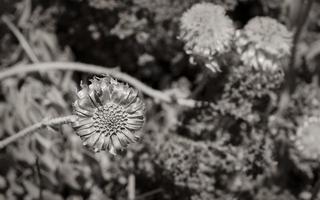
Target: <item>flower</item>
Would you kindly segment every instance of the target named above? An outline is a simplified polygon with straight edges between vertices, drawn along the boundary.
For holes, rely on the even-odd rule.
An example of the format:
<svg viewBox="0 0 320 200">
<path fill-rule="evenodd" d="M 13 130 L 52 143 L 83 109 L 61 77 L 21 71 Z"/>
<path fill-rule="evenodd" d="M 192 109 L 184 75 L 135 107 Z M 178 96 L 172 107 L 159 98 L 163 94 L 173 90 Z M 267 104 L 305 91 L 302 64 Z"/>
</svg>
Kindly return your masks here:
<svg viewBox="0 0 320 200">
<path fill-rule="evenodd" d="M 314 159 L 319 159 L 320 157 L 320 144 L 319 146 L 320 140 L 320 117 L 316 116 L 314 116 L 306 119 L 302 125 L 297 130 L 296 138 L 295 143 L 297 148 L 305 158 Z"/>
<path fill-rule="evenodd" d="M 107 150 L 113 154 L 125 147 L 129 144 L 134 142 L 139 138 L 134 133 L 142 128 L 144 121 L 144 113 L 145 107 L 144 103 L 139 96 L 137 90 L 134 89 L 125 84 L 121 83 L 114 79 L 108 76 L 100 78 L 95 77 L 88 86 L 86 85 L 82 85 L 82 89 L 77 93 L 77 99 L 74 103 L 74 113 L 79 117 L 73 124 L 74 129 L 84 142 L 82 143 L 97 152 L 101 150 Z"/>
<path fill-rule="evenodd" d="M 267 17 L 255 17 L 249 21 L 243 30 L 238 30 L 236 33 L 235 45 L 236 44 L 238 53 L 241 55 L 241 59 L 245 65 L 252 67 L 255 69 L 261 69 L 264 71 L 268 71 L 272 72 L 281 70 L 280 66 L 287 60 L 290 54 L 290 50 L 292 45 L 292 33 L 288 31 L 286 27 L 274 19 Z"/>
<path fill-rule="evenodd" d="M 220 69 L 217 60 L 214 58 L 216 55 L 225 53 L 229 51 L 233 38 L 235 31 L 232 20 L 226 16 L 226 12 L 223 6 L 216 5 L 209 3 L 200 3 L 193 6 L 187 11 L 182 15 L 180 22 L 180 34 L 178 38 L 185 42 L 185 49 L 186 53 L 192 55 L 191 60 L 204 60 L 205 65 L 209 68 L 214 72 L 220 71 Z"/>
</svg>

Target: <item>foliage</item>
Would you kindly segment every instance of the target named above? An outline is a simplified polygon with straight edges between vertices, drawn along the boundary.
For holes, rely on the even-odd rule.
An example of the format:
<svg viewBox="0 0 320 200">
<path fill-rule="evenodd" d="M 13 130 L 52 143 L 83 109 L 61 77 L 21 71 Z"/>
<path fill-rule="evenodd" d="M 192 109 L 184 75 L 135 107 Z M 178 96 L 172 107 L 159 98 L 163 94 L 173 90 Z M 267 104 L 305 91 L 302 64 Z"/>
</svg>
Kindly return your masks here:
<svg viewBox="0 0 320 200">
<path fill-rule="evenodd" d="M 52 199 L 56 200 L 65 199 L 129 199 L 129 195 L 134 189 L 135 199 L 190 199 L 195 200 L 224 199 L 267 200 L 278 199 L 310 199 L 319 179 L 319 161 L 300 149 L 297 144 L 306 141 L 314 145 L 320 141 L 307 139 L 296 132 L 304 128 L 304 120 L 320 115 L 320 94 L 318 77 L 320 28 L 319 1 L 314 3 L 305 31 L 298 44 L 295 71 L 296 88 L 285 107 L 280 102 L 286 86 L 286 62 L 278 63 L 277 70 L 263 70 L 251 66 L 242 59 L 243 52 L 237 50 L 237 42 L 232 40 L 230 49 L 222 55 L 210 55 L 218 61 L 222 72 L 214 73 L 203 66 L 208 57 L 201 55 L 196 65 L 189 63 L 189 56 L 184 50 L 184 44 L 198 41 L 189 39 L 179 40 L 182 14 L 201 1 L 195 0 L 67 0 L 53 1 L 23 0 L 5 1 L 0 9 L 0 15 L 8 18 L 21 32 L 39 61 L 73 61 L 90 63 L 118 69 L 171 96 L 173 100 L 179 98 L 193 98 L 199 101 L 194 108 L 185 108 L 178 105 L 159 102 L 145 96 L 146 116 L 145 126 L 140 132 L 141 139 L 116 157 L 106 152 L 95 153 L 85 148 L 70 125 L 62 125 L 41 130 L 0 150 L 0 199 Z M 74 101 L 81 81 L 88 86 L 91 75 L 66 71 L 49 71 L 25 75 L 21 74 L 2 80 L 0 88 L 0 140 L 5 138 L 43 119 L 71 114 Z M 242 30 L 251 19 L 262 16 L 293 31 L 296 24 L 296 9 L 301 1 L 249 0 L 207 0 L 205 5 L 212 3 L 226 11 L 227 21 L 231 19 L 235 29 Z M 16 64 L 30 63 L 31 59 L 7 25 L 0 21 L 0 69 L 7 69 Z M 280 38 L 279 42 L 289 50 L 288 44 Z M 202 33 L 195 31 L 196 38 Z M 135 180 L 132 186 L 132 176 Z"/>
</svg>

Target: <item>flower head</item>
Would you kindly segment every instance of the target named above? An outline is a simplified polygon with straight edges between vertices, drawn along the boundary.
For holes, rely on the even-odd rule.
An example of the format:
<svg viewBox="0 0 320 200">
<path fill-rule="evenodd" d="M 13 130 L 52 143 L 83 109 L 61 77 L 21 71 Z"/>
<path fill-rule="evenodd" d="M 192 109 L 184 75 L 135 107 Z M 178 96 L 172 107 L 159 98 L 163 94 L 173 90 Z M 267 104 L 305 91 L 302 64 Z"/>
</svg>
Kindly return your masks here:
<svg viewBox="0 0 320 200">
<path fill-rule="evenodd" d="M 286 27 L 274 19 L 267 17 L 255 17 L 248 22 L 244 29 L 236 32 L 236 38 L 235 42 L 237 47 L 237 51 L 241 54 L 241 59 L 244 63 L 244 64 L 252 67 L 256 69 L 261 69 L 265 71 L 277 71 L 281 69 L 279 65 L 283 64 L 289 56 L 292 43 L 292 33 L 288 31 Z"/>
<path fill-rule="evenodd" d="M 214 56 L 219 54 L 226 53 L 230 49 L 232 41 L 235 31 L 232 20 L 226 16 L 226 11 L 222 6 L 216 5 L 209 3 L 200 3 L 193 6 L 187 11 L 185 12 L 181 18 L 180 32 L 179 39 L 185 42 L 185 50 L 187 54 L 191 54 L 193 57 L 200 58 L 204 59 L 207 67 L 212 68 L 213 71 L 220 71 L 219 67 L 215 60 Z"/>
<path fill-rule="evenodd" d="M 304 122 L 298 129 L 297 131 L 296 138 L 295 142 L 297 147 L 305 158 L 314 159 L 319 159 L 320 157 L 320 144 L 319 146 L 320 140 L 320 117 L 308 117 Z"/>
<path fill-rule="evenodd" d="M 138 138 L 134 133 L 143 127 L 144 119 L 144 113 L 145 105 L 139 96 L 137 91 L 125 84 L 121 83 L 114 79 L 108 76 L 101 78 L 94 78 L 89 86 L 85 85 L 82 88 L 77 94 L 77 100 L 73 103 L 75 113 L 78 117 L 77 121 L 72 124 L 78 134 L 84 142 L 85 145 L 97 152 L 101 150 L 107 150 L 114 155 L 119 150 L 125 147 L 129 144 L 136 141 Z"/>
</svg>

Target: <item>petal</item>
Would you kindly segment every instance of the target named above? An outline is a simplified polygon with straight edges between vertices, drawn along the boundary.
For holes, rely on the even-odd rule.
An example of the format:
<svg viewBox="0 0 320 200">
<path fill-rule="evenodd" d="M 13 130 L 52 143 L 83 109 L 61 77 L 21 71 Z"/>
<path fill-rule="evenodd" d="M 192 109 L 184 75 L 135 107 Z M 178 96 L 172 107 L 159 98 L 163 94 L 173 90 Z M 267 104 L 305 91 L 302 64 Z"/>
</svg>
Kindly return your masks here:
<svg viewBox="0 0 320 200">
<path fill-rule="evenodd" d="M 87 145 L 88 142 L 87 141 L 90 137 L 91 139 L 92 134 L 95 134 L 95 131 L 89 133 L 88 131 L 86 135 L 80 136 L 81 140 L 82 140 L 84 145 Z"/>
<path fill-rule="evenodd" d="M 101 89 L 102 93 L 100 97 L 101 102 L 102 104 L 106 104 L 107 102 L 111 100 L 111 92 L 109 86 L 106 82 L 102 82 L 101 85 Z"/>
<path fill-rule="evenodd" d="M 123 147 L 122 146 L 117 136 L 116 135 L 114 135 L 112 136 L 111 137 L 112 146 L 117 150 L 119 150 Z"/>
<path fill-rule="evenodd" d="M 125 94 L 125 89 L 123 84 L 116 84 L 118 85 L 114 85 L 111 98 L 113 102 L 118 104 L 125 98 L 126 92 Z"/>
<path fill-rule="evenodd" d="M 111 144 L 109 151 L 111 154 L 116 155 L 117 155 L 115 147 L 112 145 Z"/>
<path fill-rule="evenodd" d="M 135 142 L 136 140 L 135 136 L 132 132 L 127 129 L 124 129 L 122 132 L 123 135 L 127 137 L 130 142 Z"/>
<path fill-rule="evenodd" d="M 123 93 L 121 98 L 118 103 L 121 105 L 127 105 L 127 100 L 131 92 L 131 90 L 129 86 L 128 85 L 124 85 L 123 88 Z"/>
<path fill-rule="evenodd" d="M 128 140 L 128 139 L 124 134 L 120 133 L 118 133 L 117 136 L 122 146 L 125 147 L 130 143 Z"/>
<path fill-rule="evenodd" d="M 115 86 L 120 84 L 116 79 L 112 78 L 109 79 L 109 84 L 111 85 L 115 85 Z"/>
<path fill-rule="evenodd" d="M 139 118 L 141 119 L 137 118 L 128 118 L 127 122 L 126 123 L 126 127 L 131 130 L 135 131 L 141 129 L 144 123 L 144 119 L 142 118 L 143 119 Z"/>
<path fill-rule="evenodd" d="M 92 118 L 87 118 L 88 117 L 84 118 L 80 118 L 71 125 L 75 128 L 79 128 L 78 127 L 90 124 L 94 123 L 93 122 Z"/>
<path fill-rule="evenodd" d="M 91 128 L 76 131 L 76 134 L 80 136 L 82 138 L 83 137 L 90 136 L 90 135 L 95 133 L 95 131 L 96 131 L 94 127 L 89 127 Z"/>
<path fill-rule="evenodd" d="M 88 95 L 89 98 L 93 105 L 97 108 L 101 106 L 102 106 L 102 104 L 97 91 L 95 90 L 91 90 Z"/>
<path fill-rule="evenodd" d="M 78 127 L 74 127 L 77 131 L 89 129 L 94 127 L 91 126 L 94 124 L 86 124 Z"/>
<path fill-rule="evenodd" d="M 123 104 L 125 108 L 129 106 L 135 101 L 138 96 L 138 91 L 131 88 L 130 87 L 130 92 L 127 97 L 125 101 L 123 101 Z"/>
<path fill-rule="evenodd" d="M 77 101 L 76 101 L 73 106 L 74 108 L 74 110 L 75 114 L 81 117 L 89 117 L 93 116 L 94 110 L 90 109 L 89 111 L 89 109 L 85 109 L 81 108 L 78 106 L 77 105 Z"/>
<path fill-rule="evenodd" d="M 138 110 L 144 110 L 144 104 L 141 100 L 140 98 L 137 98 L 135 102 L 130 105 L 127 109 L 127 112 L 130 113 L 136 112 Z"/>
<path fill-rule="evenodd" d="M 95 147 L 96 145 L 96 149 L 98 149 L 98 151 L 103 150 L 104 145 L 105 141 L 105 139 L 103 135 L 101 135 L 96 143 Z"/>
<path fill-rule="evenodd" d="M 82 137 L 81 138 L 82 142 L 83 140 L 83 145 L 88 146 L 88 141 L 91 137 L 91 135 L 87 135 Z"/>
<path fill-rule="evenodd" d="M 88 93 L 89 89 L 88 86 L 83 86 L 83 88 L 79 91 L 77 93 L 78 98 L 81 98 L 79 99 L 86 97 Z"/>
<path fill-rule="evenodd" d="M 79 99 L 76 101 L 78 106 L 83 109 L 89 110 L 89 111 L 94 109 L 96 108 L 94 104 L 92 102 L 92 100 L 91 100 L 89 95 L 86 96 L 86 97 Z"/>
<path fill-rule="evenodd" d="M 74 106 L 77 107 L 81 108 L 82 109 L 90 111 L 94 110 L 94 105 L 92 105 L 91 101 L 88 97 L 88 94 L 86 97 L 79 99 L 78 99 L 74 102 Z"/>
<path fill-rule="evenodd" d="M 141 122 L 137 122 L 129 124 L 129 123 L 126 124 L 126 128 L 132 131 L 136 131 L 141 129 L 143 124 L 143 119 Z"/>
<path fill-rule="evenodd" d="M 99 139 L 100 138 L 102 133 L 94 132 L 96 133 L 94 133 L 88 138 L 87 143 L 89 146 L 94 148 L 96 143 Z"/>
<path fill-rule="evenodd" d="M 102 137 L 104 138 L 104 147 L 103 145 L 102 149 L 109 149 L 110 143 L 110 138 L 111 140 L 110 136 L 106 136 Z"/>
<path fill-rule="evenodd" d="M 91 90 L 100 91 L 101 89 L 101 80 L 99 80 L 96 76 L 95 78 L 91 80 L 91 84 L 89 86 L 90 91 Z"/>
<path fill-rule="evenodd" d="M 140 119 L 144 119 L 144 114 L 143 110 L 137 110 L 136 112 L 129 114 L 128 113 L 128 118 L 132 118 L 132 119 L 136 118 Z"/>
</svg>

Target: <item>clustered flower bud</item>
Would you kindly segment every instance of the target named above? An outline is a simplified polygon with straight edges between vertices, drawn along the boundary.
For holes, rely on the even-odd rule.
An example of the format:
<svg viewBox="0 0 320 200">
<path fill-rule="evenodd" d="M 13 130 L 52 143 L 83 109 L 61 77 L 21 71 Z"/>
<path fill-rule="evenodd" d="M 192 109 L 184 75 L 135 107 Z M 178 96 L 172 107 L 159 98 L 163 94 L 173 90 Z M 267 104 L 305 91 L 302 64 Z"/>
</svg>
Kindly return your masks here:
<svg viewBox="0 0 320 200">
<path fill-rule="evenodd" d="M 141 129 L 144 123 L 144 117 L 145 107 L 144 103 L 138 94 L 138 91 L 127 85 L 119 82 L 111 77 L 108 76 L 101 78 L 95 77 L 89 85 L 82 85 L 82 89 L 77 94 L 77 99 L 74 103 L 74 113 L 79 117 L 73 124 L 74 128 L 83 141 L 83 144 L 96 152 L 103 150 L 108 150 L 110 153 L 115 154 L 120 150 L 124 148 L 129 144 L 134 142 L 139 138 L 135 134 L 135 132 Z"/>
<path fill-rule="evenodd" d="M 295 143 L 297 148 L 305 158 L 310 159 L 319 159 L 320 157 L 320 144 L 319 146 L 320 140 L 320 131 L 319 133 L 320 127 L 320 117 L 318 116 L 314 116 L 306 119 L 304 122 L 297 130 Z"/>
<path fill-rule="evenodd" d="M 267 17 L 256 17 L 251 19 L 243 29 L 236 32 L 235 44 L 237 48 L 238 53 L 241 55 L 241 59 L 245 65 L 252 67 L 255 69 L 260 70 L 272 72 L 282 70 L 281 66 L 286 63 L 289 57 L 292 44 L 292 33 L 288 31 L 286 27 L 274 19 Z"/>
<path fill-rule="evenodd" d="M 215 72 L 221 71 L 220 70 L 219 64 L 215 56 L 225 53 L 229 51 L 231 46 L 235 31 L 232 20 L 226 15 L 226 11 L 222 6 L 216 5 L 209 3 L 200 3 L 193 6 L 181 16 L 180 34 L 178 38 L 185 42 L 185 50 L 187 54 L 191 55 L 190 60 L 191 63 L 196 63 L 196 61 L 201 61 L 205 63 L 205 66 Z"/>
</svg>

